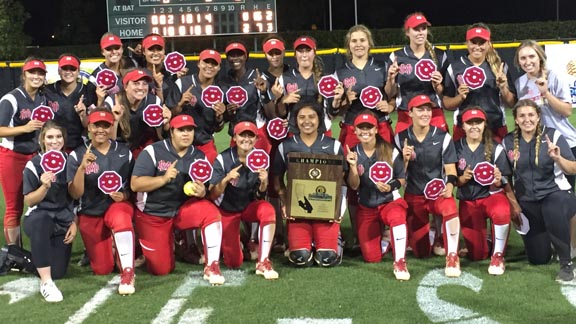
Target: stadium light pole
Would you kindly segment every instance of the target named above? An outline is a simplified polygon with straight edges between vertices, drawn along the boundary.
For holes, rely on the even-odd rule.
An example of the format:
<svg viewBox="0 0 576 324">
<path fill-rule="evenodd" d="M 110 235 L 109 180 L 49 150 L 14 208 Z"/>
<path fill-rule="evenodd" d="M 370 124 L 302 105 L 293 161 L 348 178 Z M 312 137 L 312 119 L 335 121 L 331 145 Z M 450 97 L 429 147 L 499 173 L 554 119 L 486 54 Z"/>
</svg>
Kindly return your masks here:
<svg viewBox="0 0 576 324">
<path fill-rule="evenodd" d="M 357 10 L 357 0 L 354 0 L 354 17 L 355 25 L 359 24 L 358 23 Z"/>
<path fill-rule="evenodd" d="M 329 30 L 332 31 L 332 0 L 329 0 Z"/>
<path fill-rule="evenodd" d="M 559 22 L 559 0 L 556 0 L 556 21 Z"/>
</svg>

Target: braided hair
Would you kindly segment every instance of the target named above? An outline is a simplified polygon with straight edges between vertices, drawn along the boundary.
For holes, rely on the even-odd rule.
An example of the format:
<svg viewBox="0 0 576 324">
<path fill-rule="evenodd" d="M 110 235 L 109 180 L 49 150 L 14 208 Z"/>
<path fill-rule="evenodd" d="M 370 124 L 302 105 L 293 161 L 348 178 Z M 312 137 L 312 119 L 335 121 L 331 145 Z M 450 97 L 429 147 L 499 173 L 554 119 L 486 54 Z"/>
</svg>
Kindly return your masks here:
<svg viewBox="0 0 576 324">
<path fill-rule="evenodd" d="M 539 118 L 541 115 L 541 110 L 539 106 L 533 101 L 529 99 L 520 99 L 513 108 L 513 115 L 516 120 L 518 109 L 522 107 L 532 107 L 537 113 Z M 519 155 L 519 138 L 521 134 L 521 130 L 518 124 L 516 122 L 514 132 L 514 139 L 513 143 L 514 147 L 514 157 L 513 168 L 515 171 L 517 162 Z M 535 156 L 535 165 L 538 166 L 538 158 L 540 150 L 540 146 L 543 130 L 541 123 L 538 123 L 536 130 Z"/>
</svg>

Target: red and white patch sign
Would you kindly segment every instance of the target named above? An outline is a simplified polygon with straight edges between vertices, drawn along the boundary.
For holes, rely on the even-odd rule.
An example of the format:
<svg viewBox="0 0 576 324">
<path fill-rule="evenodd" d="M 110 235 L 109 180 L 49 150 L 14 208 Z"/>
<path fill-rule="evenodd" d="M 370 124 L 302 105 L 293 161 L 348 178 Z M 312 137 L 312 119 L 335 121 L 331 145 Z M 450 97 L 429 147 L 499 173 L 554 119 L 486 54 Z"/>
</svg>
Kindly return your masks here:
<svg viewBox="0 0 576 324">
<path fill-rule="evenodd" d="M 215 103 L 220 102 L 224 101 L 223 100 L 224 95 L 222 90 L 219 87 L 212 85 L 207 87 L 202 91 L 201 99 L 203 103 L 206 107 L 212 107 Z"/>
<path fill-rule="evenodd" d="M 431 200 L 435 200 L 439 197 L 446 186 L 443 180 L 438 178 L 437 178 L 430 180 L 426 185 L 424 190 L 424 194 L 427 199 Z"/>
<path fill-rule="evenodd" d="M 257 172 L 261 169 L 268 169 L 270 163 L 270 159 L 268 154 L 264 150 L 260 149 L 253 149 L 246 157 L 246 166 L 253 172 Z"/>
<path fill-rule="evenodd" d="M 145 123 L 151 127 L 158 127 L 162 125 L 164 120 L 163 117 L 163 110 L 161 106 L 156 104 L 149 104 L 143 111 L 143 119 Z"/>
<path fill-rule="evenodd" d="M 97 86 L 103 86 L 107 89 L 109 89 L 116 85 L 118 79 L 116 74 L 111 70 L 107 69 L 102 69 L 104 70 L 99 71 L 96 76 L 96 82 Z"/>
<path fill-rule="evenodd" d="M 335 89 L 338 84 L 338 80 L 333 76 L 331 75 L 322 76 L 318 83 L 318 90 L 321 95 L 325 98 L 330 98 L 334 97 L 335 93 Z"/>
<path fill-rule="evenodd" d="M 40 164 L 44 172 L 51 172 L 57 174 L 64 170 L 66 163 L 66 159 L 64 154 L 61 151 L 51 150 L 42 155 L 41 159 Z"/>
<path fill-rule="evenodd" d="M 32 110 L 30 119 L 31 118 L 33 120 L 37 120 L 43 122 L 54 119 L 54 114 L 53 110 L 49 107 L 48 106 L 40 105 Z"/>
<path fill-rule="evenodd" d="M 481 185 L 486 186 L 491 185 L 494 181 L 495 177 L 494 173 L 495 169 L 494 165 L 486 161 L 478 163 L 473 170 L 473 176 L 475 181 Z"/>
<path fill-rule="evenodd" d="M 122 186 L 122 178 L 117 172 L 113 171 L 104 171 L 98 178 L 98 187 L 103 193 L 108 194 L 119 191 Z"/>
<path fill-rule="evenodd" d="M 288 127 L 285 126 L 283 119 L 279 118 L 274 118 L 268 122 L 267 127 L 268 134 L 273 138 L 277 140 L 280 140 L 286 137 L 288 133 Z"/>
<path fill-rule="evenodd" d="M 420 81 L 430 81 L 432 78 L 432 73 L 437 69 L 436 65 L 433 60 L 429 59 L 421 59 L 416 63 L 415 68 L 415 74 Z"/>
<path fill-rule="evenodd" d="M 226 94 L 226 98 L 227 102 L 232 104 L 236 104 L 239 106 L 243 106 L 248 100 L 248 94 L 246 90 L 242 87 L 240 86 L 232 86 L 227 90 Z"/>
<path fill-rule="evenodd" d="M 191 164 L 189 170 L 189 174 L 192 180 L 196 181 L 205 182 L 211 179 L 213 170 L 211 164 L 206 160 L 197 160 Z"/>
<path fill-rule="evenodd" d="M 367 108 L 371 109 L 375 108 L 377 104 L 381 101 L 383 97 L 381 92 L 380 89 L 374 86 L 368 86 L 364 88 L 363 88 L 360 94 L 360 100 L 363 105 Z"/>
<path fill-rule="evenodd" d="M 168 71 L 173 74 L 175 74 L 181 70 L 186 66 L 186 62 L 185 57 L 184 55 L 176 51 L 170 53 L 165 56 L 164 65 L 167 71 Z"/>
<path fill-rule="evenodd" d="M 377 161 L 379 162 L 376 162 L 370 167 L 369 172 L 369 176 L 371 180 L 375 183 L 380 182 L 387 183 L 392 177 L 392 168 L 387 162 L 381 161 Z"/>
<path fill-rule="evenodd" d="M 462 76 L 464 83 L 471 89 L 476 89 L 481 88 L 484 84 L 486 80 L 486 76 L 484 71 L 482 68 L 475 66 L 470 67 L 466 68 Z"/>
</svg>

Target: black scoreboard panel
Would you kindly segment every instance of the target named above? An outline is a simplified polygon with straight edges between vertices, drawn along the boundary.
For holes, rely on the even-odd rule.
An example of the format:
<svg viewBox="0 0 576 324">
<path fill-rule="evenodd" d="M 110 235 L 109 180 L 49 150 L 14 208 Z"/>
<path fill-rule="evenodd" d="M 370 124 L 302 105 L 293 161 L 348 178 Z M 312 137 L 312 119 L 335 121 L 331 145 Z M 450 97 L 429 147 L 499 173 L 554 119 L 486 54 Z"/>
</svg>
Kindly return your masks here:
<svg viewBox="0 0 576 324">
<path fill-rule="evenodd" d="M 108 24 L 108 30 L 124 39 L 135 38 L 141 38 L 150 33 L 157 33 L 166 37 L 179 37 L 267 33 L 277 33 L 276 10 L 276 0 L 230 0 L 226 1 L 210 0 L 107 0 Z"/>
</svg>

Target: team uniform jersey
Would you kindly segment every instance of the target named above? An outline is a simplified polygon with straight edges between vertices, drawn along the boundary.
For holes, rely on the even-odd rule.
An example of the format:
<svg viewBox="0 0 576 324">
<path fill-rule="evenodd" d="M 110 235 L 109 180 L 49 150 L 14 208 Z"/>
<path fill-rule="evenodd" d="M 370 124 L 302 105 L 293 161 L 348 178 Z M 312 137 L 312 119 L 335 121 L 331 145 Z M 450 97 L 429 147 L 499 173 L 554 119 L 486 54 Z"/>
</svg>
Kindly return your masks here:
<svg viewBox="0 0 576 324">
<path fill-rule="evenodd" d="M 44 212 L 49 214 L 52 219 L 65 229 L 74 220 L 73 205 L 73 200 L 68 193 L 67 173 L 65 169 L 55 175 L 56 179 L 51 185 L 42 201 L 38 204 L 28 208 L 26 214 L 27 216 L 34 212 Z M 42 155 L 37 155 L 27 162 L 23 175 L 23 194 L 26 195 L 38 189 L 42 184 L 40 178 L 43 173 L 45 173 L 40 164 Z"/>
<path fill-rule="evenodd" d="M 465 99 L 454 114 L 454 125 L 461 125 L 460 111 L 468 107 L 475 106 L 481 107 L 486 113 L 488 127 L 493 130 L 506 126 L 505 116 L 503 103 L 500 99 L 500 91 L 496 83 L 496 77 L 492 71 L 486 59 L 479 67 L 483 70 L 486 78 L 483 86 L 477 89 L 471 89 Z M 444 95 L 454 97 L 458 95 L 458 86 L 464 82 L 463 77 L 464 71 L 468 68 L 474 66 L 467 56 L 463 56 L 449 65 L 444 83 Z M 507 76 L 509 90 L 515 95 L 515 89 L 507 64 L 504 62 L 504 72 Z"/>
<path fill-rule="evenodd" d="M 565 117 L 553 109 L 541 94 L 534 80 L 530 79 L 526 73 L 515 80 L 515 88 L 517 92 L 519 100 L 524 99 L 530 99 L 537 103 L 541 110 L 541 117 L 543 125 L 557 129 L 565 138 L 571 148 L 576 147 L 576 128 L 570 123 L 569 119 Z M 568 82 L 553 70 L 550 70 L 547 77 L 548 89 L 552 95 L 556 97 L 563 102 L 571 103 L 571 94 Z"/>
<path fill-rule="evenodd" d="M 400 197 L 398 190 L 391 192 L 384 193 L 379 190 L 374 182 L 370 178 L 370 167 L 377 161 L 377 154 L 375 153 L 370 157 L 367 156 L 362 147 L 362 145 L 357 145 L 351 150 L 357 153 L 358 159 L 357 166 L 360 179 L 360 185 L 358 191 L 359 204 L 366 207 L 372 208 L 376 208 L 381 205 L 388 203 Z M 393 166 L 391 165 L 393 171 L 391 175 L 391 179 L 401 179 L 405 178 L 404 163 L 403 158 L 397 149 L 394 149 L 392 155 Z"/>
<path fill-rule="evenodd" d="M 161 99 L 152 93 L 148 93 L 135 110 L 130 109 L 130 134 L 128 138 L 125 138 L 124 133 L 120 127 L 118 127 L 117 134 L 117 140 L 121 142 L 126 142 L 131 150 L 140 149 L 147 145 L 159 140 L 157 132 L 157 128 L 151 127 L 145 123 L 143 115 L 144 109 L 150 104 L 161 105 Z M 105 105 L 110 109 L 115 105 L 115 96 L 108 96 L 105 100 Z"/>
<path fill-rule="evenodd" d="M 514 158 L 514 132 L 509 133 L 504 139 L 503 144 L 509 161 L 512 167 L 513 175 L 513 180 L 516 196 L 519 202 L 535 202 L 543 199 L 550 194 L 560 190 L 570 190 L 571 187 L 561 169 L 548 155 L 548 147 L 545 138 L 547 134 L 551 141 L 559 147 L 562 157 L 573 162 L 575 159 L 565 138 L 555 129 L 544 126 L 539 145 L 538 164 L 535 163 L 536 149 L 536 136 L 529 142 L 525 141 L 521 135 L 518 139 L 518 149 L 519 153 L 516 161 Z M 552 173 L 555 177 L 551 177 Z"/>
<path fill-rule="evenodd" d="M 192 75 L 188 75 L 175 81 L 175 86 L 171 88 L 169 94 L 165 99 L 165 105 L 171 109 L 177 106 L 182 97 L 183 92 L 187 91 L 192 86 L 191 92 L 194 96 L 191 102 L 182 106 L 182 113 L 192 116 L 197 126 L 194 133 L 194 139 L 193 143 L 195 146 L 202 145 L 214 140 L 213 133 L 220 131 L 222 128 L 216 120 L 216 115 L 214 109 L 205 105 L 201 99 L 202 93 L 202 88 L 197 74 Z"/>
<path fill-rule="evenodd" d="M 89 107 L 93 105 L 96 106 L 98 102 L 98 98 L 96 92 L 97 87 L 96 77 L 99 72 L 105 69 L 110 69 L 104 64 L 106 63 L 101 63 L 92 73 L 89 78 L 86 86 L 86 90 L 84 100 L 86 107 Z M 117 80 L 116 84 L 112 88 L 107 90 L 108 95 L 112 96 L 120 91 L 123 87 L 122 78 L 120 75 L 116 74 Z"/>
<path fill-rule="evenodd" d="M 266 122 L 266 120 L 262 112 L 260 101 L 260 95 L 258 90 L 255 85 L 255 81 L 257 74 L 255 69 L 248 69 L 239 81 L 236 81 L 233 75 L 231 75 L 232 70 L 222 78 L 219 83 L 224 94 L 233 86 L 241 86 L 247 93 L 247 101 L 243 106 L 239 107 L 233 115 L 228 114 L 228 118 L 230 121 L 228 132 L 229 136 L 233 136 L 233 128 L 238 121 L 248 120 L 256 123 L 257 127 L 260 128 L 264 126 Z M 224 100 L 227 104 L 229 103 L 225 100 Z"/>
<path fill-rule="evenodd" d="M 272 167 L 272 173 L 276 175 L 281 175 L 287 170 L 288 158 L 288 154 L 292 152 L 296 152 L 320 154 L 334 155 L 343 156 L 343 150 L 340 142 L 323 134 L 319 134 L 315 142 L 311 146 L 307 146 L 301 139 L 299 134 L 295 134 L 294 136 L 284 140 L 279 146 L 274 161 L 276 161 Z M 347 164 L 343 162 L 344 170 L 345 172 L 347 169 Z"/>
<path fill-rule="evenodd" d="M 455 143 L 456 153 L 458 158 L 457 169 L 457 175 L 461 176 L 469 165 L 472 171 L 479 162 L 486 162 L 485 153 L 485 144 L 481 142 L 474 152 L 469 147 L 465 138 L 462 138 Z M 464 200 L 471 201 L 490 196 L 490 186 L 484 186 L 476 182 L 473 177 L 463 187 L 458 187 L 457 198 L 460 200 Z M 503 148 L 500 144 L 493 142 L 491 154 L 492 160 L 488 161 L 499 169 L 503 178 L 508 176 L 512 173 Z"/>
<path fill-rule="evenodd" d="M 268 82 L 268 90 L 264 93 L 260 93 L 260 100 L 262 105 L 266 104 L 267 103 L 272 100 L 276 99 L 273 95 L 271 89 L 271 88 L 275 83 L 278 78 L 271 73 L 267 70 L 261 72 L 261 77 Z M 288 64 L 284 64 L 282 73 L 286 73 L 290 68 Z"/>
<path fill-rule="evenodd" d="M 161 67 L 162 70 L 160 72 L 163 76 L 162 88 L 158 89 L 156 82 L 151 71 L 145 67 L 141 68 L 145 73 L 153 78 L 154 82 L 150 84 L 155 86 L 150 88 L 150 93 L 157 95 L 163 95 L 163 98 L 166 98 L 171 89 L 175 86 L 175 83 L 178 79 L 177 75 L 173 74 Z"/>
<path fill-rule="evenodd" d="M 221 209 L 227 212 L 243 212 L 251 202 L 257 199 L 256 192 L 260 184 L 258 173 L 250 171 L 245 165 L 238 170 L 240 177 L 230 182 L 226 187 L 222 195 L 215 200 L 215 204 Z M 238 156 L 237 147 L 226 149 L 226 150 L 219 154 L 214 164 L 213 174 L 209 184 L 216 185 L 233 169 L 239 166 L 241 163 Z"/>
<path fill-rule="evenodd" d="M 413 146 L 415 154 L 409 162 L 406 174 L 407 184 L 405 192 L 416 195 L 422 195 L 426 184 L 431 180 L 437 178 L 444 179 L 444 165 L 457 162 L 456 151 L 451 136 L 447 133 L 435 127 L 431 126 L 428 133 L 421 143 L 419 142 L 413 132 L 411 127 L 395 136 L 395 143 L 398 148 L 402 147 L 405 139 L 408 139 L 408 145 Z"/>
<path fill-rule="evenodd" d="M 362 70 L 354 65 L 351 61 L 347 61 L 344 66 L 336 71 L 335 76 L 343 85 L 346 90 L 350 89 L 357 93 L 357 99 L 352 102 L 346 111 L 344 118 L 344 124 L 353 125 L 354 120 L 356 117 L 362 110 L 367 109 L 362 103 L 360 99 L 360 94 L 362 90 L 368 86 L 375 86 L 382 92 L 383 96 L 382 100 L 386 100 L 386 95 L 383 91 L 385 84 L 387 68 L 384 62 L 379 62 L 374 59 L 374 57 L 369 57 L 368 61 Z M 372 110 L 376 115 L 379 122 L 387 122 L 389 119 L 389 115 L 378 110 L 374 109 Z"/>
<path fill-rule="evenodd" d="M 45 96 L 42 92 L 38 92 L 33 100 L 28 94 L 22 85 L 3 96 L 0 100 L 0 126 L 9 127 L 16 127 L 26 125 L 30 120 L 33 109 L 41 105 L 46 105 L 46 100 Z M 0 145 L 15 152 L 23 154 L 31 154 L 38 151 L 38 131 L 12 136 L 4 137 Z"/>
<path fill-rule="evenodd" d="M 183 157 L 180 157 L 175 151 L 169 139 L 167 139 L 147 146 L 138 157 L 135 163 L 132 176 L 149 176 L 154 177 L 159 176 L 163 176 L 174 161 L 178 161 L 175 167 L 179 171 L 177 176 L 169 183 L 151 192 L 138 192 L 136 205 L 139 211 L 149 215 L 172 218 L 177 214 L 180 206 L 190 199 L 194 199 L 185 195 L 182 189 L 185 183 L 191 180 L 189 173 L 190 165 L 197 160 L 205 160 L 205 154 L 191 145 Z"/>
<path fill-rule="evenodd" d="M 436 59 L 434 60 L 427 49 L 421 58 L 416 57 L 410 46 L 405 46 L 404 48 L 391 53 L 387 62 L 390 66 L 396 59 L 399 69 L 396 80 L 398 86 L 399 94 L 396 99 L 396 105 L 398 110 L 408 111 L 407 106 L 409 100 L 415 96 L 422 94 L 427 95 L 439 108 L 441 105 L 441 99 L 433 88 L 431 81 L 423 81 L 418 78 L 416 74 L 416 64 L 421 60 L 426 59 L 434 61 L 437 70 L 444 76 L 449 64 L 446 52 L 437 48 L 433 49 Z"/>
<path fill-rule="evenodd" d="M 114 202 L 112 198 L 99 189 L 99 178 L 105 171 L 114 171 L 121 177 L 122 181 L 121 188 L 117 191 L 122 192 L 129 190 L 129 182 L 132 164 L 132 154 L 126 145 L 115 141 L 111 141 L 109 151 L 104 155 L 92 147 L 91 152 L 96 156 L 96 160 L 88 165 L 85 170 L 84 187 L 84 195 L 79 199 L 78 214 L 93 216 L 102 216 Z M 78 147 L 71 153 L 67 162 L 67 182 L 72 182 L 77 171 L 87 150 L 88 143 Z"/>
<path fill-rule="evenodd" d="M 298 70 L 298 68 L 293 68 L 281 75 L 278 82 L 284 89 L 284 96 L 297 90 L 299 90 L 298 94 L 300 95 L 300 102 L 317 102 L 320 97 L 317 86 L 314 80 L 314 76 L 312 75 L 307 79 L 304 78 Z M 291 112 L 296 104 L 286 104 L 287 117 L 289 124 L 289 131 L 293 133 L 299 132 L 296 123 L 296 116 Z M 331 119 L 329 115 L 325 113 L 324 120 L 324 126 L 326 131 L 331 130 Z M 322 104 L 326 113 L 326 101 L 322 99 Z"/>
<path fill-rule="evenodd" d="M 66 148 L 72 150 L 84 143 L 83 135 L 85 132 L 84 126 L 82 124 L 80 117 L 76 111 L 75 107 L 79 101 L 80 97 L 86 93 L 86 87 L 81 82 L 77 82 L 77 86 L 71 94 L 65 95 L 61 90 L 61 81 L 56 81 L 55 83 L 49 84 L 46 88 L 46 95 L 48 106 L 51 107 L 55 114 L 55 121 L 66 128 L 67 135 Z"/>
</svg>

